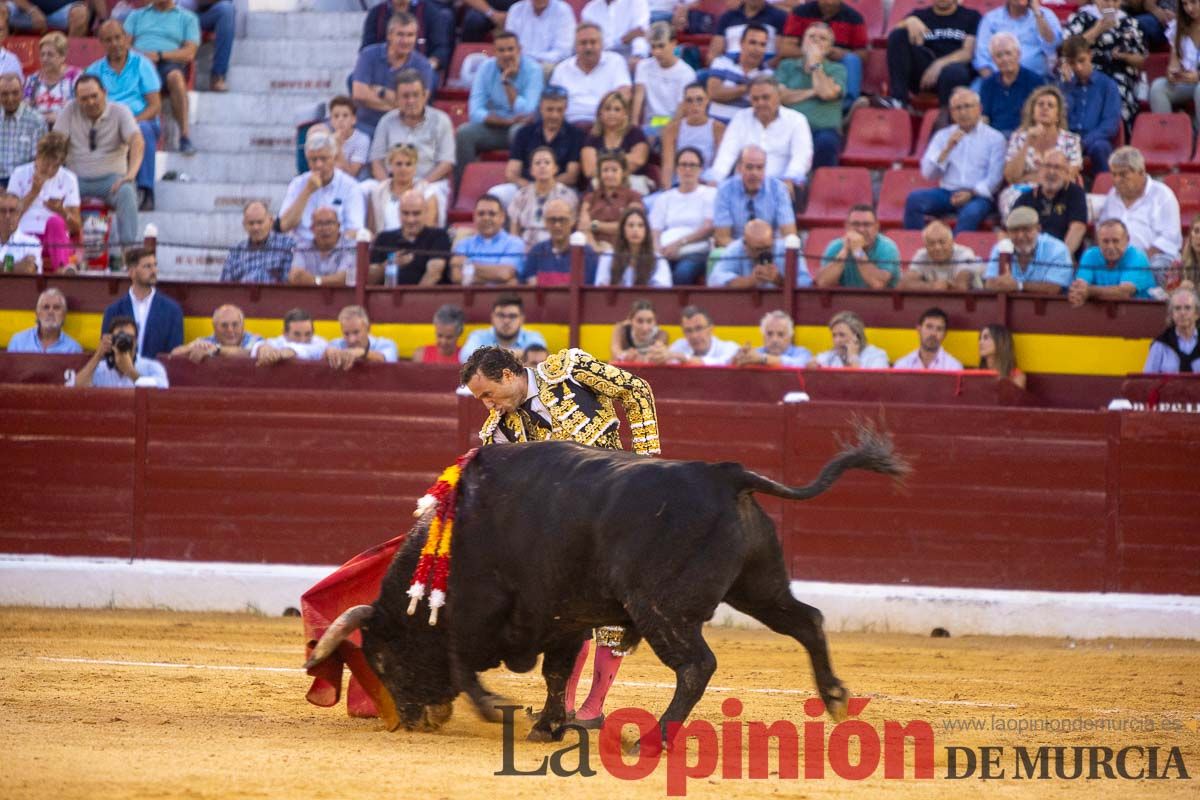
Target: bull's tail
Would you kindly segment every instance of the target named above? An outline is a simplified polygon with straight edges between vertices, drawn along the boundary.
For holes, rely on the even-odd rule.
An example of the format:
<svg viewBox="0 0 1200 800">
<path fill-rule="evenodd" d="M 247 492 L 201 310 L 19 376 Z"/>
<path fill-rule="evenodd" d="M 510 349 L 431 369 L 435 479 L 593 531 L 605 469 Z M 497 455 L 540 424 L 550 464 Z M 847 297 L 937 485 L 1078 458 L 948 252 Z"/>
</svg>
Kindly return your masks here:
<svg viewBox="0 0 1200 800">
<path fill-rule="evenodd" d="M 817 496 L 831 487 L 846 470 L 860 469 L 891 476 L 901 483 L 911 471 L 910 463 L 895 451 L 891 437 L 868 422 L 855 420 L 854 425 L 857 442 L 852 445 L 847 444 L 836 456 L 824 465 L 815 480 L 806 486 L 793 487 L 772 480 L 748 470 L 743 470 L 743 490 L 761 492 L 786 499 L 803 500 Z"/>
</svg>

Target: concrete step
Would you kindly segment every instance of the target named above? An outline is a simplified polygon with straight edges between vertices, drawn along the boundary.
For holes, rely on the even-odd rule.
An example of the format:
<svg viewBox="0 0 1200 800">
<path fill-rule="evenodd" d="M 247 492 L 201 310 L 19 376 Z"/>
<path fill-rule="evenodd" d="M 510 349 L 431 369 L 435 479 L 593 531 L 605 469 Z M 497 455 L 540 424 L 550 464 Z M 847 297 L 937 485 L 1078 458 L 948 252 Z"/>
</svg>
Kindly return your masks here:
<svg viewBox="0 0 1200 800">
<path fill-rule="evenodd" d="M 281 39 L 243 40 L 233 50 L 231 65 L 271 66 L 294 65 L 298 68 L 341 67 L 349 73 L 357 60 L 358 38 L 338 42 L 307 37 L 302 39 Z"/>
<path fill-rule="evenodd" d="M 262 200 L 267 202 L 273 213 L 277 212 L 287 188 L 287 182 L 225 183 L 187 183 L 175 181 L 160 181 L 156 186 L 156 207 L 163 212 L 197 212 L 240 213 L 245 203 L 251 200 Z"/>
<path fill-rule="evenodd" d="M 272 13 L 252 12 L 247 16 L 246 39 L 253 40 L 255 45 L 261 40 L 291 40 L 304 39 L 327 40 L 352 40 L 354 44 L 352 52 L 356 51 L 366 13 L 292 11 L 283 13 Z M 248 40 L 243 46 L 251 45 Z"/>
<path fill-rule="evenodd" d="M 282 64 L 274 66 L 253 66 L 249 65 L 231 66 L 228 76 L 228 80 L 237 93 L 273 93 L 278 94 L 293 93 L 318 94 L 323 98 L 336 94 L 348 93 L 346 80 L 353 64 L 349 68 L 341 67 L 290 68 Z"/>
<path fill-rule="evenodd" d="M 158 241 L 168 245 L 194 245 L 217 250 L 228 249 L 246 236 L 242 226 L 240 210 L 225 212 L 173 212 L 157 211 L 139 213 L 139 225 L 143 226 L 152 223 L 158 228 Z"/>
<path fill-rule="evenodd" d="M 168 244 L 159 244 L 156 253 L 160 278 L 165 280 L 180 281 L 215 281 L 219 279 L 227 251 L 214 249 L 172 246 Z"/>
<path fill-rule="evenodd" d="M 218 153 L 241 152 L 294 152 L 296 129 L 292 125 L 233 125 L 200 123 L 193 126 L 191 135 L 193 143 L 201 150 L 200 158 L 217 157 Z"/>
<path fill-rule="evenodd" d="M 227 94 L 199 93 L 194 95 L 192 121 L 197 122 L 255 125 L 282 125 L 291 126 L 312 119 L 315 107 L 320 101 L 329 99 L 326 93 L 314 93 L 307 101 L 304 96 L 288 94 L 231 92 Z"/>
<path fill-rule="evenodd" d="M 163 170 L 187 173 L 193 182 L 202 183 L 269 182 L 276 183 L 289 180 L 296 175 L 295 157 L 289 152 L 199 154 L 189 157 L 173 152 L 168 152 Z"/>
<path fill-rule="evenodd" d="M 363 13 L 360 0 L 249 0 L 248 7 L 251 12 L 273 12 L 277 13 L 290 12 L 350 12 L 359 14 Z M 370 0 L 367 4 L 368 8 L 377 4 L 377 0 Z"/>
</svg>

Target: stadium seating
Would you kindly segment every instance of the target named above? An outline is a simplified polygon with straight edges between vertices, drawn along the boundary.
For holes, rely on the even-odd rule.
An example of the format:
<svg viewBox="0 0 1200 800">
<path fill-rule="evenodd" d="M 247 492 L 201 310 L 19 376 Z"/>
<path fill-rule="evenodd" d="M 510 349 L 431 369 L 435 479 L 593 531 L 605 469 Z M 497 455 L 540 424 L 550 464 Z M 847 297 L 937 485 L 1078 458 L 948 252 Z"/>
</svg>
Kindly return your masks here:
<svg viewBox="0 0 1200 800">
<path fill-rule="evenodd" d="M 912 151 L 912 125 L 910 116 L 907 111 L 896 109 L 858 108 L 851 117 L 845 146 L 838 163 L 849 167 L 858 166 L 879 169 L 885 169 L 900 163 Z"/>
<path fill-rule="evenodd" d="M 843 235 L 845 231 L 845 227 L 823 227 L 809 230 L 804 242 L 803 251 L 807 267 L 811 275 L 815 278 L 820 268 L 821 257 L 829 243 Z"/>
<path fill-rule="evenodd" d="M 67 63 L 84 69 L 105 55 L 104 47 L 97 38 L 91 37 L 80 38 L 72 37 L 68 39 Z"/>
<path fill-rule="evenodd" d="M 458 191 L 448 211 L 448 221 L 452 223 L 457 222 L 468 222 L 472 220 L 475 202 L 494 186 L 504 182 L 505 163 L 493 161 L 477 161 L 466 165 Z"/>
<path fill-rule="evenodd" d="M 931 0 L 894 0 L 884 29 L 874 41 L 877 46 L 885 46 L 888 32 L 896 28 L 898 24 L 914 10 L 932 5 Z"/>
<path fill-rule="evenodd" d="M 907 168 L 884 172 L 876 211 L 881 228 L 898 228 L 902 226 L 905 202 L 911 192 L 920 189 L 933 187 L 937 185 L 936 181 L 929 180 L 923 177 L 917 169 Z"/>
<path fill-rule="evenodd" d="M 40 67 L 39 44 L 38 38 L 33 36 L 12 36 L 4 42 L 4 47 L 16 55 L 21 64 L 22 71 L 27 75 L 37 71 Z"/>
<path fill-rule="evenodd" d="M 1190 226 L 1190 221 L 1200 210 L 1200 174 L 1192 173 L 1174 173 L 1163 177 L 1163 183 L 1173 191 L 1177 198 L 1180 209 L 1181 228 L 1186 232 Z"/>
<path fill-rule="evenodd" d="M 1110 172 L 1096 174 L 1090 193 L 1095 194 L 1107 194 L 1113 187 L 1112 177 Z"/>
<path fill-rule="evenodd" d="M 900 255 L 902 271 L 906 271 L 916 252 L 924 246 L 922 239 L 921 231 L 917 230 L 896 229 L 887 231 L 883 234 L 895 242 L 898 248 Z"/>
<path fill-rule="evenodd" d="M 1143 112 L 1136 117 L 1130 145 L 1140 150 L 1145 158 L 1147 170 L 1152 173 L 1170 171 L 1191 158 L 1193 142 L 1192 122 L 1188 114 L 1178 112 L 1165 114 Z"/>
<path fill-rule="evenodd" d="M 479 66 L 476 62 L 480 57 L 491 58 L 494 54 L 494 47 L 492 43 L 459 42 L 455 47 L 448 69 L 445 83 L 437 93 L 437 99 L 467 99 L 470 91 L 471 79 Z M 468 69 L 464 75 L 464 63 L 467 63 Z"/>
<path fill-rule="evenodd" d="M 807 208 L 803 214 L 798 216 L 798 223 L 803 227 L 838 226 L 843 225 L 851 206 L 862 203 L 872 204 L 873 193 L 870 175 L 867 169 L 856 167 L 825 167 L 815 170 L 809 187 Z"/>
<path fill-rule="evenodd" d="M 455 129 L 469 121 L 469 115 L 467 99 L 444 99 L 440 98 L 433 101 L 433 106 L 447 113 L 450 117 Z"/>
<path fill-rule="evenodd" d="M 886 94 L 888 83 L 888 71 L 886 51 L 876 47 L 869 51 L 863 67 L 864 72 L 861 91 L 864 95 L 871 94 L 882 95 Z"/>
<path fill-rule="evenodd" d="M 902 160 L 903 165 L 907 167 L 914 167 L 918 166 L 932 136 L 939 113 L 938 109 L 929 109 L 921 116 L 916 139 L 911 154 Z"/>
<path fill-rule="evenodd" d="M 999 238 L 995 233 L 987 231 L 960 232 L 954 236 L 956 243 L 968 247 L 982 260 L 986 261 Z"/>
<path fill-rule="evenodd" d="M 852 7 L 863 17 L 869 40 L 887 36 L 885 26 L 887 19 L 884 9 L 884 0 L 845 0 L 846 4 Z"/>
<path fill-rule="evenodd" d="M 1191 159 L 1179 165 L 1180 171 L 1193 172 L 1200 172 L 1200 146 L 1195 148 L 1194 153 Z M 1200 134 L 1197 137 L 1197 142 L 1200 143 Z"/>
</svg>

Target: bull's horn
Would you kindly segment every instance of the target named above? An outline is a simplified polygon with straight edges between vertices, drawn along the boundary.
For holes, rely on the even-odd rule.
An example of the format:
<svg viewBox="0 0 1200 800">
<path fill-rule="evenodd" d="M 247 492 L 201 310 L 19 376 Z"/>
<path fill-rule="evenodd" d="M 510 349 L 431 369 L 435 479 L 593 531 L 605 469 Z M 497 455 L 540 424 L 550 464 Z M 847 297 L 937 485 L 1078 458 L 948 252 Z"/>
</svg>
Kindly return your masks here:
<svg viewBox="0 0 1200 800">
<path fill-rule="evenodd" d="M 351 608 L 342 613 L 327 629 L 315 647 L 312 655 L 304 665 L 305 670 L 311 669 L 328 658 L 349 635 L 360 628 L 373 614 L 374 608 L 370 605 L 359 605 Z"/>
</svg>

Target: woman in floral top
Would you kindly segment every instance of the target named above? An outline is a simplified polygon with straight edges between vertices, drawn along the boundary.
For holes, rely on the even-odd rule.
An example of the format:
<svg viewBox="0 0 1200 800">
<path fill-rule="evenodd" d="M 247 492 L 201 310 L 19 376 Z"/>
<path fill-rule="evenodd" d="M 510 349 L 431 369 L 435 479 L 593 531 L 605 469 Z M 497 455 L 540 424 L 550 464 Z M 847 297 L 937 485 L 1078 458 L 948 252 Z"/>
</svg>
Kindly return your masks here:
<svg viewBox="0 0 1200 800">
<path fill-rule="evenodd" d="M 1082 152 L 1080 136 L 1068 130 L 1066 103 L 1060 90 L 1051 86 L 1043 86 L 1035 90 L 1027 99 L 1022 111 L 1021 126 L 1010 136 L 1003 178 L 1010 185 L 1001 192 L 999 200 L 1001 218 L 1005 218 L 1018 197 L 1034 185 L 1044 155 L 1053 150 L 1063 152 L 1070 170 L 1068 181 L 1075 181 L 1082 167 Z"/>
<path fill-rule="evenodd" d="M 1116 81 L 1122 98 L 1122 117 L 1126 124 L 1130 123 L 1139 108 L 1136 89 L 1147 53 L 1143 34 L 1134 18 L 1121 11 L 1119 0 L 1096 0 L 1094 4 L 1084 6 L 1071 16 L 1064 27 L 1063 36 L 1082 35 L 1090 43 L 1095 67 Z"/>
<path fill-rule="evenodd" d="M 66 65 L 67 47 L 67 37 L 61 32 L 53 31 L 41 37 L 39 49 L 41 69 L 26 78 L 23 95 L 33 108 L 42 114 L 49 126 L 53 127 L 58 112 L 72 99 L 75 80 L 83 73 L 78 67 Z"/>
</svg>

